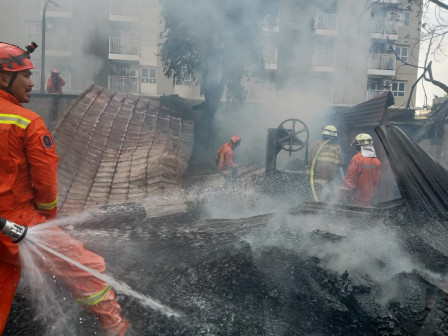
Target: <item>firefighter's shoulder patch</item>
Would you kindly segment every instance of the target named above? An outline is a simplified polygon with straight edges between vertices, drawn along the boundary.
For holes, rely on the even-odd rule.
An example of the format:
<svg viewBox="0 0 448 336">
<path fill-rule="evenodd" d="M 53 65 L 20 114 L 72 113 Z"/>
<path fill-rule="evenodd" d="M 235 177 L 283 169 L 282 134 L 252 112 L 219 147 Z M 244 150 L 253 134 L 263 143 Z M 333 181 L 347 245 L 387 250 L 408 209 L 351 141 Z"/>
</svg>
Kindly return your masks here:
<svg viewBox="0 0 448 336">
<path fill-rule="evenodd" d="M 41 136 L 41 138 L 42 144 L 45 150 L 50 150 L 55 148 L 55 145 L 50 133 L 48 133 Z"/>
</svg>

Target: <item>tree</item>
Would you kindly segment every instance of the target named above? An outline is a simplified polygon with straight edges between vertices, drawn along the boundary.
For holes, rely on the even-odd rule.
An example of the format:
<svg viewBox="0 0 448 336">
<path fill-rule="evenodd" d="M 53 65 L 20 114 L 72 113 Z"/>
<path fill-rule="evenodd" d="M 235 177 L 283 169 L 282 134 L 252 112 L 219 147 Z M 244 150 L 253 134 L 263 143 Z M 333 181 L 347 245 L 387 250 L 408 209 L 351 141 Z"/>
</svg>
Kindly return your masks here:
<svg viewBox="0 0 448 336">
<path fill-rule="evenodd" d="M 205 110 L 210 125 L 219 106 L 224 93 L 229 101 L 242 103 L 245 99 L 245 93 L 241 81 L 246 76 L 250 76 L 262 67 L 263 63 L 262 51 L 260 43 L 261 31 L 261 25 L 269 13 L 275 13 L 275 0 L 160 0 L 165 29 L 162 35 L 163 42 L 161 52 L 164 74 L 168 77 L 173 77 L 174 81 L 181 80 L 186 76 L 191 76 L 194 81 L 199 84 L 205 99 L 204 103 L 197 107 Z"/>
<path fill-rule="evenodd" d="M 439 78 L 434 75 L 432 68 L 433 61 L 430 59 L 430 55 L 436 60 L 441 57 L 447 57 L 446 48 L 446 37 L 448 33 L 448 2 L 439 0 L 410 0 L 410 2 L 414 2 L 421 6 L 423 12 L 423 15 L 429 11 L 431 11 L 433 15 L 433 19 L 424 23 L 423 24 L 419 43 L 423 45 L 426 49 L 424 61 L 421 67 L 422 73 L 412 87 L 411 96 L 417 84 L 422 80 L 430 83 L 440 88 L 446 93 L 448 93 L 448 85 L 439 80 Z M 409 108 L 409 100 L 406 107 Z"/>
</svg>

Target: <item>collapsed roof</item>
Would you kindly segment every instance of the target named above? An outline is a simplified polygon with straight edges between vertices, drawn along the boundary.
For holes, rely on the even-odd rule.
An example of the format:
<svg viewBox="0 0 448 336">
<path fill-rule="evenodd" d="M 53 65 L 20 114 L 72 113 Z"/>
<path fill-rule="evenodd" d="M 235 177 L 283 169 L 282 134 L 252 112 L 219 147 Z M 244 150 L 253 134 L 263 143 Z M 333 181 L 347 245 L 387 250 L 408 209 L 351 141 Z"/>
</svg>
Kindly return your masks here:
<svg viewBox="0 0 448 336">
<path fill-rule="evenodd" d="M 144 97 L 129 93 L 111 91 L 95 85 L 86 90 L 63 114 L 52 133 L 60 160 L 58 168 L 58 205 L 60 213 L 67 214 L 86 209 L 110 204 L 128 202 L 143 198 L 148 195 L 161 195 L 175 191 L 179 186 L 179 180 L 187 168 L 193 145 L 194 124 L 192 120 L 176 115 L 171 108 L 162 105 L 160 99 Z"/>
<path fill-rule="evenodd" d="M 443 278 L 448 256 L 445 246 L 448 179 L 445 171 L 395 126 L 382 126 L 376 128 L 403 198 L 377 207 L 344 207 L 315 203 L 302 205 L 288 211 L 236 219 L 198 220 L 189 213 L 164 218 L 148 219 L 144 211 L 134 204 L 124 204 L 114 210 L 109 207 L 103 216 L 80 223 L 73 229 L 72 234 L 85 243 L 87 248 L 105 257 L 109 273 L 143 294 L 154 296 L 163 303 L 185 315 L 181 318 L 171 318 L 140 305 L 136 298 L 119 295 L 123 312 L 144 335 L 363 335 L 444 335 L 448 326 L 448 289 Z M 45 326 L 57 333 L 66 323 L 74 326 L 79 335 L 99 333 L 99 327 L 92 316 L 74 308 L 70 300 L 61 299 L 62 311 L 72 311 L 72 316 L 46 321 Z M 36 322 L 31 319 L 23 301 L 16 301 L 6 335 L 45 335 L 45 327 L 36 327 Z M 68 294 L 56 283 L 59 297 L 66 298 Z M 425 274 L 428 269 L 438 273 Z"/>
</svg>

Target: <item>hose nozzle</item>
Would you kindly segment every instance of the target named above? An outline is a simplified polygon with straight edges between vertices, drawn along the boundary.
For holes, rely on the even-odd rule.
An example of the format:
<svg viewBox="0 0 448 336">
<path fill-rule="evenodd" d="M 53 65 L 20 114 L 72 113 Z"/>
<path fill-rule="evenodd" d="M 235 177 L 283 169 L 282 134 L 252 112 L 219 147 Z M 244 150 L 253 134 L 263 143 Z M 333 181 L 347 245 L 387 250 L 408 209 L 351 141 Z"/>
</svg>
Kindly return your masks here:
<svg viewBox="0 0 448 336">
<path fill-rule="evenodd" d="M 13 243 L 17 243 L 21 241 L 25 236 L 27 232 L 27 226 L 22 226 L 17 224 L 13 222 L 11 222 L 1 217 L 0 218 L 0 232 L 9 237 L 10 237 Z"/>
</svg>

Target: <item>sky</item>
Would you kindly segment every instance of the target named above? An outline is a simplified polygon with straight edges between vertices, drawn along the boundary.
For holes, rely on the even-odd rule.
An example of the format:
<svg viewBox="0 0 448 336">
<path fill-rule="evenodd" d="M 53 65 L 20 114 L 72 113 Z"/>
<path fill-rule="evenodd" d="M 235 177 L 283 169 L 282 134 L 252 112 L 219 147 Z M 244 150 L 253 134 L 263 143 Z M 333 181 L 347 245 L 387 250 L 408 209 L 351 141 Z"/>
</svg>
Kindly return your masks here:
<svg viewBox="0 0 448 336">
<path fill-rule="evenodd" d="M 431 53 L 430 58 L 433 62 L 432 66 L 434 78 L 444 83 L 448 84 L 448 42 L 445 42 L 441 51 Z M 417 95 L 416 106 L 421 107 L 427 105 L 432 105 L 432 101 L 435 95 L 441 97 L 445 95 L 444 91 L 436 86 L 426 82 L 423 87 L 420 83 L 417 88 Z M 434 24 L 443 20 L 444 24 L 448 24 L 448 11 L 442 10 L 430 2 L 427 12 L 423 16 L 423 23 Z M 424 61 L 427 50 L 427 44 L 422 44 L 420 51 L 419 63 L 422 65 Z M 420 69 L 419 76 L 422 72 Z M 426 98 L 424 97 L 426 92 Z"/>
</svg>

